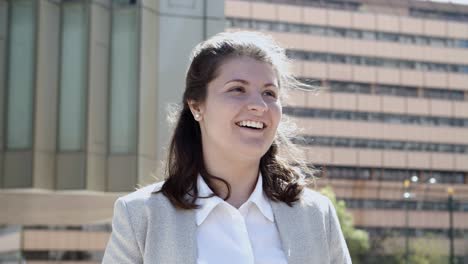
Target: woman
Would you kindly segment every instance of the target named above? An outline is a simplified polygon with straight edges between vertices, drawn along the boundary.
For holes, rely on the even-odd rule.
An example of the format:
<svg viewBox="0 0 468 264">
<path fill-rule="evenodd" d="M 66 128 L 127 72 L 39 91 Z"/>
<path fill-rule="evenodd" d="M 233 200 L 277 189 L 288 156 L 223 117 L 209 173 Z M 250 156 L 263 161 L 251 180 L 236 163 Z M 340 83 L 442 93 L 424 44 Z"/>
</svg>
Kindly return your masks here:
<svg viewBox="0 0 468 264">
<path fill-rule="evenodd" d="M 117 200 L 115 204 L 113 223 L 113 231 L 104 256 L 103 263 L 286 263 L 294 264 L 313 263 L 351 263 L 347 247 L 340 229 L 335 211 L 329 200 L 316 192 L 306 189 L 303 173 L 307 173 L 307 166 L 296 156 L 289 158 L 281 157 L 295 149 L 283 132 L 281 100 L 286 89 L 300 85 L 288 71 L 288 61 L 284 52 L 271 38 L 252 32 L 220 33 L 194 48 L 186 79 L 186 86 L 182 102 L 183 107 L 178 117 L 169 150 L 166 181 L 148 186 Z"/>
</svg>

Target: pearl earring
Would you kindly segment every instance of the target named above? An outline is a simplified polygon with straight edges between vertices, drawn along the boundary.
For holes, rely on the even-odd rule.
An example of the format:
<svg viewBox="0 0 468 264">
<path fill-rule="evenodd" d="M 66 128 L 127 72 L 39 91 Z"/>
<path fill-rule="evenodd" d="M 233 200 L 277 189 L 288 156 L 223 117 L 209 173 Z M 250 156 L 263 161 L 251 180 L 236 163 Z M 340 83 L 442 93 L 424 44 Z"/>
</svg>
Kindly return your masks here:
<svg viewBox="0 0 468 264">
<path fill-rule="evenodd" d="M 194 117 L 194 118 L 196 121 L 200 121 L 201 117 L 199 113 L 196 113 Z"/>
</svg>

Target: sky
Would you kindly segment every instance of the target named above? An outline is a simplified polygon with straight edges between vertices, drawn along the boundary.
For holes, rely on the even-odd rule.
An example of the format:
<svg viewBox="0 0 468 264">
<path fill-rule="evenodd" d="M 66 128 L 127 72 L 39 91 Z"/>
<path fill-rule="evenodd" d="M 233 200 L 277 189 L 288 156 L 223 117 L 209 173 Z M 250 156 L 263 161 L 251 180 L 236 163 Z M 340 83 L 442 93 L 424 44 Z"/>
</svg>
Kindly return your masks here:
<svg viewBox="0 0 468 264">
<path fill-rule="evenodd" d="M 468 0 L 419 0 L 422 1 L 426 1 L 441 2 L 445 3 L 450 2 L 459 4 L 463 4 L 468 5 Z"/>
</svg>

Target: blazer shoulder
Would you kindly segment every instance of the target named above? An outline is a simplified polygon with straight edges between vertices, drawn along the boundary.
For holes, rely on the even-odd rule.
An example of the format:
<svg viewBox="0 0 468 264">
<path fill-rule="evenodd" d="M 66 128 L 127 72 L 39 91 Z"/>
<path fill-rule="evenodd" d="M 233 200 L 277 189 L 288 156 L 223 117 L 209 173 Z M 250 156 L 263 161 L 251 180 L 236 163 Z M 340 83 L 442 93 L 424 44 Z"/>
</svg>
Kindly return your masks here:
<svg viewBox="0 0 468 264">
<path fill-rule="evenodd" d="M 303 206 L 312 209 L 318 210 L 324 213 L 327 213 L 330 208 L 331 202 L 329 198 L 322 194 L 316 191 L 309 188 L 304 188 L 304 190 L 301 196 L 300 201 L 302 205 Z"/>
<path fill-rule="evenodd" d="M 158 182 L 141 188 L 135 191 L 130 193 L 123 196 L 118 199 L 119 200 L 123 202 L 129 206 L 142 205 L 152 196 L 159 195 L 163 195 L 158 193 L 154 193 L 154 192 L 159 191 L 164 183 L 165 182 Z"/>
</svg>

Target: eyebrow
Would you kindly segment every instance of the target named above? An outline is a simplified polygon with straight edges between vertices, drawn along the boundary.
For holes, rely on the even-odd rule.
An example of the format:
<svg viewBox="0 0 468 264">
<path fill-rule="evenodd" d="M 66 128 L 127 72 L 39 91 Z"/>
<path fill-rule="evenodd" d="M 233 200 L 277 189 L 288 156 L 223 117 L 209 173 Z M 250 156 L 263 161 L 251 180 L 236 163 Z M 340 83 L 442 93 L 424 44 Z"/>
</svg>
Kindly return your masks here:
<svg viewBox="0 0 468 264">
<path fill-rule="evenodd" d="M 232 82 L 239 82 L 243 84 L 248 85 L 249 83 L 249 82 L 243 79 L 233 79 L 228 81 L 223 85 L 225 85 Z M 276 87 L 278 86 L 273 83 L 267 83 L 263 86 L 265 87 L 272 86 Z"/>
</svg>

